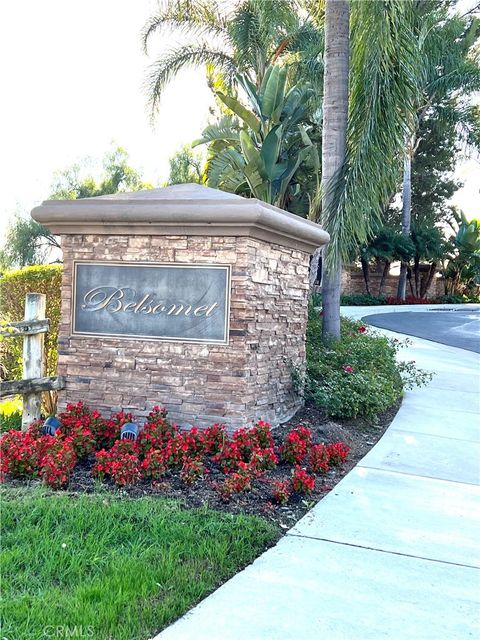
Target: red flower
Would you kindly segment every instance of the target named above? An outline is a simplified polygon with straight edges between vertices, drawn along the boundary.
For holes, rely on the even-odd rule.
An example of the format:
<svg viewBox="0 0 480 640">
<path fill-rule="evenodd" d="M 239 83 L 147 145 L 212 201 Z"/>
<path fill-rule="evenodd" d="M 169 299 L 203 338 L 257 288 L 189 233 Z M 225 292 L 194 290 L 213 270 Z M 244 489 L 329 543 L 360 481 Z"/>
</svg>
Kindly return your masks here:
<svg viewBox="0 0 480 640">
<path fill-rule="evenodd" d="M 300 425 L 288 433 L 284 441 L 281 451 L 282 458 L 287 462 L 293 464 L 297 464 L 302 462 L 307 454 L 311 444 L 312 438 L 311 431 L 307 428 L 301 425 Z"/>
<path fill-rule="evenodd" d="M 338 465 L 342 463 L 346 460 L 350 447 L 342 442 L 336 442 L 327 446 L 327 450 L 330 462 L 333 465 Z"/>
<path fill-rule="evenodd" d="M 358 332 L 363 334 L 364 333 L 366 332 L 366 327 L 362 325 L 358 328 Z"/>
<path fill-rule="evenodd" d="M 283 505 L 287 504 L 288 501 L 291 495 L 291 488 L 289 480 L 276 480 L 272 482 L 272 496 L 275 502 Z"/>
<path fill-rule="evenodd" d="M 352 366 L 348 365 L 344 365 L 342 368 L 345 372 L 349 373 L 353 373 L 354 371 Z"/>
<path fill-rule="evenodd" d="M 310 475 L 304 470 L 299 466 L 297 465 L 293 471 L 292 480 L 292 486 L 294 490 L 299 493 L 310 493 L 314 489 L 315 483 L 315 477 Z"/>
<path fill-rule="evenodd" d="M 312 470 L 316 473 L 325 473 L 329 470 L 330 466 L 330 456 L 328 448 L 323 444 L 317 444 L 312 446 L 309 456 L 309 464 Z"/>
</svg>

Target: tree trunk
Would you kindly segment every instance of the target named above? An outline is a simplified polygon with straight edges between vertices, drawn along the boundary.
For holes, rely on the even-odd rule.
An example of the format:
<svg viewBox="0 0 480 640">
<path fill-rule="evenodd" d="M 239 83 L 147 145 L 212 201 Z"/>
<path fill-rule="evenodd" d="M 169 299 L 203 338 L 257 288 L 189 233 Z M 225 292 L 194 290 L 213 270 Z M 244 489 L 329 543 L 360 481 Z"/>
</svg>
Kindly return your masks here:
<svg viewBox="0 0 480 640">
<path fill-rule="evenodd" d="M 328 187 L 345 161 L 348 108 L 349 58 L 349 0 L 326 0 L 325 9 L 324 93 L 323 106 L 322 151 L 322 211 L 326 213 L 334 204 L 332 190 Z M 340 339 L 340 306 L 341 258 L 328 259 L 328 244 L 324 251 L 322 287 L 323 311 L 322 336 L 323 340 Z"/>
<path fill-rule="evenodd" d="M 422 299 L 426 296 L 429 289 L 432 283 L 436 270 L 437 264 L 434 260 L 431 265 L 427 276 L 423 282 L 421 288 L 420 292 L 420 296 Z"/>
<path fill-rule="evenodd" d="M 420 261 L 418 256 L 415 256 L 414 261 L 414 276 L 415 288 L 415 292 L 414 294 L 416 298 L 420 297 Z"/>
<path fill-rule="evenodd" d="M 384 285 L 390 269 L 390 265 L 391 263 L 389 261 L 385 261 L 385 262 L 379 287 L 378 293 L 379 297 L 383 292 Z"/>
<path fill-rule="evenodd" d="M 407 278 L 410 288 L 410 290 L 412 298 L 414 298 L 416 297 L 414 291 L 412 281 L 412 273 L 410 267 L 407 266 Z"/>
<path fill-rule="evenodd" d="M 410 234 L 411 222 L 411 174 L 412 152 L 413 145 L 411 141 L 408 144 L 404 160 L 403 184 L 402 197 L 402 235 L 409 236 Z M 398 286 L 397 297 L 402 300 L 405 300 L 406 294 L 407 266 L 406 262 L 401 264 Z"/>
<path fill-rule="evenodd" d="M 363 276 L 365 285 L 366 292 L 369 296 L 370 294 L 370 284 L 369 275 L 370 277 L 369 265 L 368 261 L 364 258 L 361 258 L 361 263 Z"/>
</svg>

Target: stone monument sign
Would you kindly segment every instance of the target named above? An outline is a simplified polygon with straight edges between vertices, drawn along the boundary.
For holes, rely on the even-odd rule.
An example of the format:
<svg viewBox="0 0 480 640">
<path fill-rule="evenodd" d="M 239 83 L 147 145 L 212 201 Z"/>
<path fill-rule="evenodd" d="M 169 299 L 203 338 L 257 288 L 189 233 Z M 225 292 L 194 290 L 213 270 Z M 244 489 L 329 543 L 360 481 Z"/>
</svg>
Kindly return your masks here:
<svg viewBox="0 0 480 640">
<path fill-rule="evenodd" d="M 64 259 L 61 325 L 59 335 L 59 373 L 66 377 L 66 387 L 60 397 L 60 406 L 81 400 L 105 413 L 123 409 L 142 417 L 156 404 L 164 404 L 177 424 L 204 426 L 218 421 L 235 428 L 261 418 L 274 424 L 290 417 L 303 402 L 292 382 L 292 371 L 304 370 L 309 261 L 312 251 L 328 242 L 328 235 L 316 224 L 254 199 L 247 199 L 194 184 L 78 200 L 47 201 L 32 211 L 33 218 L 60 236 Z"/>
</svg>

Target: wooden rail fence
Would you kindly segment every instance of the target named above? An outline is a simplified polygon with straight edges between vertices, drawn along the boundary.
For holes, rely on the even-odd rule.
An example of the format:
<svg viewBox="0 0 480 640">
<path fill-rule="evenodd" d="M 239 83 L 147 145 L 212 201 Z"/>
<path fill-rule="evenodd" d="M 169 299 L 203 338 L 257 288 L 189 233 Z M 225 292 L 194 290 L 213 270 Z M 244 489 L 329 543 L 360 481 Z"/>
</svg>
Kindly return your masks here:
<svg viewBox="0 0 480 640">
<path fill-rule="evenodd" d="M 21 394 L 23 398 L 22 430 L 26 429 L 31 422 L 41 417 L 41 400 L 43 392 L 63 389 L 66 383 L 62 376 L 45 377 L 44 338 L 49 329 L 49 320 L 45 318 L 46 298 L 44 294 L 30 293 L 26 295 L 24 321 L 12 323 L 0 327 L 0 335 L 6 338 L 23 336 L 23 379 L 16 381 L 4 381 L 0 383 L 0 398 L 13 395 Z"/>
</svg>

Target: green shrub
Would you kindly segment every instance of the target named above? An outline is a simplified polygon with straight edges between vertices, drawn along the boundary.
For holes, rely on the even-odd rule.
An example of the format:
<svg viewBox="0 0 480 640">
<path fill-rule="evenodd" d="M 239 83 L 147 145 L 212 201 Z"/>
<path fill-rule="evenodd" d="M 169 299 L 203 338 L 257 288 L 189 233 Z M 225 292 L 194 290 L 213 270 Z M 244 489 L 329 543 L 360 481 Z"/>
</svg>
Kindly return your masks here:
<svg viewBox="0 0 480 640">
<path fill-rule="evenodd" d="M 41 265 L 26 267 L 5 273 L 0 279 L 0 319 L 12 322 L 23 320 L 24 314 L 25 294 L 30 293 L 41 293 L 46 294 L 46 317 L 50 319 L 50 328 L 45 337 L 45 353 L 46 375 L 55 375 L 58 361 L 57 341 L 60 318 L 62 265 Z M 21 337 L 10 337 L 0 342 L 0 354 L 3 378 L 13 380 L 22 378 L 22 361 L 23 341 Z"/>
<path fill-rule="evenodd" d="M 361 323 L 342 318 L 340 340 L 324 344 L 321 340 L 321 315 L 311 307 L 307 335 L 307 370 L 305 384 L 305 394 L 306 400 L 325 410 L 331 417 L 350 418 L 363 417 L 370 418 L 390 408 L 401 396 L 403 388 L 426 383 L 430 378 L 430 374 L 417 370 L 413 362 L 402 363 L 395 360 L 400 343 L 367 330 Z"/>
<path fill-rule="evenodd" d="M 436 302 L 443 304 L 457 304 L 476 303 L 480 302 L 480 296 L 468 296 L 460 294 L 447 294 L 437 298 Z"/>
<path fill-rule="evenodd" d="M 385 296 L 376 296 L 368 294 L 363 294 L 341 294 L 341 305 L 350 306 L 364 306 L 379 305 L 383 305 L 387 304 Z"/>
</svg>

